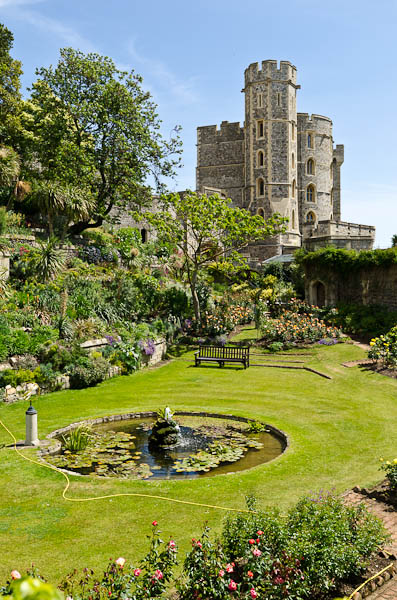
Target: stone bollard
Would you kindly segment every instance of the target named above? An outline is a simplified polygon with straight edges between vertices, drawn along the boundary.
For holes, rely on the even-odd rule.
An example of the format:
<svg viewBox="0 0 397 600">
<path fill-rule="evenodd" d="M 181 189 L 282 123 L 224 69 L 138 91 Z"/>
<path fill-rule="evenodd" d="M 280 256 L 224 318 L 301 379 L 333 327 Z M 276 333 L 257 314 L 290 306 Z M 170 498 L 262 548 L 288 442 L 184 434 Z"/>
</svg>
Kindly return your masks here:
<svg viewBox="0 0 397 600">
<path fill-rule="evenodd" d="M 37 423 L 37 412 L 32 405 L 30 401 L 30 405 L 25 414 L 26 427 L 26 431 L 25 446 L 35 446 L 39 445 Z"/>
</svg>

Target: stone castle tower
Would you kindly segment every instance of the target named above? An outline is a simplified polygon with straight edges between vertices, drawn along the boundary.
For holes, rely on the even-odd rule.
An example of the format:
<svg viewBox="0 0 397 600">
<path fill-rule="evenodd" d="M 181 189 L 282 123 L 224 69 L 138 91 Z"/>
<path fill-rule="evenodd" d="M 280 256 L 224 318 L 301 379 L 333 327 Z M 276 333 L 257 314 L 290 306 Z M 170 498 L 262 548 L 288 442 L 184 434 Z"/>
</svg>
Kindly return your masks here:
<svg viewBox="0 0 397 600">
<path fill-rule="evenodd" d="M 327 117 L 297 112 L 296 96 L 298 88 L 296 67 L 286 61 L 265 60 L 260 65 L 253 63 L 245 71 L 245 121 L 242 127 L 237 123 L 222 122 L 221 126 L 206 126 L 198 128 L 196 189 L 206 194 L 216 192 L 231 198 L 235 205 L 267 218 L 276 212 L 289 219 L 286 233 L 249 247 L 249 257 L 254 264 L 278 254 L 287 254 L 304 245 L 311 249 L 328 244 L 359 249 L 372 248 L 376 228 L 341 221 L 341 182 L 340 171 L 344 158 L 344 146 L 339 144 L 334 148 L 332 133 L 332 121 Z"/>
</svg>

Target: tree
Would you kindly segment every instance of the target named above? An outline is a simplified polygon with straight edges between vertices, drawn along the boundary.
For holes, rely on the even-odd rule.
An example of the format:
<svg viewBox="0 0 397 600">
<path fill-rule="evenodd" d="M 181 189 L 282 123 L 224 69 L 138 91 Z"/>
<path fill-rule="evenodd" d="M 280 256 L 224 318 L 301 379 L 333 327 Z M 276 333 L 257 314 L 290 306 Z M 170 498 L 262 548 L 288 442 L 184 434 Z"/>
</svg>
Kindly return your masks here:
<svg viewBox="0 0 397 600">
<path fill-rule="evenodd" d="M 200 306 L 197 290 L 197 285 L 200 272 L 215 260 L 220 260 L 224 265 L 243 261 L 240 251 L 252 243 L 284 231 L 286 219 L 277 214 L 265 221 L 260 215 L 252 216 L 247 210 L 232 207 L 230 199 L 224 199 L 217 195 L 206 196 L 189 191 L 181 194 L 162 195 L 153 211 L 145 211 L 140 217 L 155 229 L 161 241 L 176 246 L 183 259 L 184 266 L 191 292 L 196 321 L 201 324 Z"/>
<path fill-rule="evenodd" d="M 10 54 L 13 44 L 13 34 L 2 24 L 0 24 L 0 144 L 13 145 L 15 134 L 15 130 L 18 129 L 19 116 L 21 107 L 20 82 L 20 77 L 22 73 L 21 65 L 20 61 L 13 59 Z"/>
<path fill-rule="evenodd" d="M 60 50 L 60 59 L 56 67 L 42 68 L 37 71 L 39 78 L 33 85 L 31 100 L 25 107 L 30 116 L 30 126 L 34 136 L 32 162 L 36 178 L 76 186 L 82 182 L 91 195 L 93 203 L 91 218 L 83 217 L 70 228 L 70 233 L 79 233 L 87 228 L 100 226 L 114 207 L 140 204 L 152 196 L 146 179 L 151 175 L 159 187 L 162 176 L 171 176 L 179 163 L 180 143 L 177 133 L 167 143 L 159 132 L 160 122 L 150 95 L 141 88 L 142 78 L 133 72 L 129 73 L 117 69 L 111 59 L 93 53 L 86 55 L 70 48 Z"/>
<path fill-rule="evenodd" d="M 396 247 L 397 245 L 397 234 L 394 234 L 392 237 L 391 241 L 392 247 Z"/>
</svg>

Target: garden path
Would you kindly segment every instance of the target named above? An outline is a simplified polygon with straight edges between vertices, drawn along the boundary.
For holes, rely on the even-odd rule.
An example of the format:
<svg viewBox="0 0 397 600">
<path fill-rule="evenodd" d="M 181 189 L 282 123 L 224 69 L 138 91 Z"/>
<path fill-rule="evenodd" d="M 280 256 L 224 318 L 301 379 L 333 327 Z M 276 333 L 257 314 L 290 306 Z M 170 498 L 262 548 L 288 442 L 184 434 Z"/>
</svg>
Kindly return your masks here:
<svg viewBox="0 0 397 600">
<path fill-rule="evenodd" d="M 383 522 L 387 530 L 391 536 L 391 540 L 389 545 L 385 549 L 392 554 L 397 555 L 397 511 L 388 505 L 383 503 L 376 499 L 367 497 L 358 492 L 351 490 L 345 496 L 345 502 L 354 506 L 364 503 L 368 510 L 380 518 Z M 366 597 L 369 600 L 397 600 L 397 577 L 394 578 L 370 595 Z"/>
</svg>

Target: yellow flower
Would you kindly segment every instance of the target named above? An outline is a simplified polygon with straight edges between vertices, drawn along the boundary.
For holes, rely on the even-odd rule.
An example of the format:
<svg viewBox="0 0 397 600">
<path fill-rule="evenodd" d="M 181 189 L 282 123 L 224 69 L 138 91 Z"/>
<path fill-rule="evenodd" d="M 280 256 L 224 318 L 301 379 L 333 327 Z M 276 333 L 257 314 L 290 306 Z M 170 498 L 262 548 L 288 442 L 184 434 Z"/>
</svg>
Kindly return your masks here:
<svg viewBox="0 0 397 600">
<path fill-rule="evenodd" d="M 397 464 L 397 458 L 392 461 L 394 462 L 392 463 Z"/>
<path fill-rule="evenodd" d="M 372 346 L 376 345 L 375 344 L 375 342 L 371 341 L 369 345 Z"/>
</svg>

